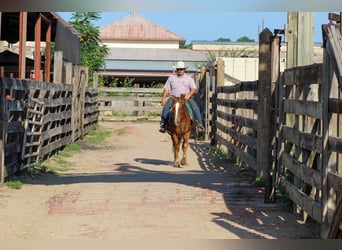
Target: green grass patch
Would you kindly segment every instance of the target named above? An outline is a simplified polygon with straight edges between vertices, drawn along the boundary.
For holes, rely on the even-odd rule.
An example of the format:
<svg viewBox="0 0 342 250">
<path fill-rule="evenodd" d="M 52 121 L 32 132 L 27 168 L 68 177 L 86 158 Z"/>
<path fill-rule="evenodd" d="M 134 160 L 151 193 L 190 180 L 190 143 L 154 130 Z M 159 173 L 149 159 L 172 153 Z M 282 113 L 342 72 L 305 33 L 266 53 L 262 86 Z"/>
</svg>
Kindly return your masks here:
<svg viewBox="0 0 342 250">
<path fill-rule="evenodd" d="M 95 143 L 104 141 L 104 140 L 110 136 L 111 132 L 112 131 L 106 130 L 97 129 L 95 130 L 91 130 L 84 138 L 84 140 L 90 142 Z"/>
<path fill-rule="evenodd" d="M 227 157 L 228 154 L 227 151 L 219 147 L 208 147 L 208 149 L 207 147 L 205 151 L 206 153 L 206 154 L 221 158 L 226 157 Z"/>
<path fill-rule="evenodd" d="M 121 129 L 116 129 L 115 132 L 117 135 L 122 135 L 126 133 L 126 128 L 119 128 Z"/>
<path fill-rule="evenodd" d="M 7 188 L 16 189 L 21 189 L 23 185 L 23 183 L 21 181 L 17 180 L 13 180 L 5 182 L 5 186 L 9 187 Z"/>
<path fill-rule="evenodd" d="M 46 165 L 41 162 L 38 161 L 31 164 L 25 169 L 26 173 L 30 175 L 31 176 L 37 176 L 43 174 L 49 173 L 53 174 L 56 173 L 56 170 L 53 168 Z"/>
</svg>

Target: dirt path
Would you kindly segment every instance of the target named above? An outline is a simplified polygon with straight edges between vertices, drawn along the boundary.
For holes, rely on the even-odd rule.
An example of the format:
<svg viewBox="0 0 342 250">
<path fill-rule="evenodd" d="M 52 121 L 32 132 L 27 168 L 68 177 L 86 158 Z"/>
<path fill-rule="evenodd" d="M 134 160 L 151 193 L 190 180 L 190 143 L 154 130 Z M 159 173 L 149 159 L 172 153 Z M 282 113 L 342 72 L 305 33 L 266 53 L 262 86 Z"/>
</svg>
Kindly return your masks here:
<svg viewBox="0 0 342 250">
<path fill-rule="evenodd" d="M 112 136 L 102 143 L 96 145 L 81 141 L 82 151 L 67 159 L 72 165 L 63 174 L 32 178 L 23 178 L 24 185 L 22 189 L 14 190 L 4 186 L 0 188 L 0 238 L 31 239 L 168 239 L 272 239 L 317 238 L 318 231 L 314 223 L 299 224 L 295 215 L 284 212 L 276 206 L 263 204 L 263 194 L 261 189 L 250 185 L 253 179 L 249 172 L 240 171 L 222 160 L 206 158 L 207 142 L 199 142 L 197 150 L 192 139 L 187 165 L 179 169 L 172 166 L 173 162 L 169 135 L 157 133 L 158 123 L 100 123 L 101 128 L 112 130 Z M 122 128 L 125 132 L 122 136 L 114 132 Z"/>
</svg>

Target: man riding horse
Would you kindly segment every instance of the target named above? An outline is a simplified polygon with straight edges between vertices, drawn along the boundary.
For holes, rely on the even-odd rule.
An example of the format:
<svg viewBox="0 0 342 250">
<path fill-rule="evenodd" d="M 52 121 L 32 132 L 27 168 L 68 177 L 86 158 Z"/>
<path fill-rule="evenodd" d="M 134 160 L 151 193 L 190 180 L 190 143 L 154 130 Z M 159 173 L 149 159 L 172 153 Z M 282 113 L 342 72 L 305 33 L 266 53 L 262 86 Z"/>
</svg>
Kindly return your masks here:
<svg viewBox="0 0 342 250">
<path fill-rule="evenodd" d="M 183 61 L 178 61 L 175 67 L 177 74 L 169 76 L 164 86 L 161 104 L 163 106 L 163 110 L 161 116 L 160 127 L 159 131 L 165 134 L 167 127 L 169 110 L 170 110 L 173 101 L 169 98 L 167 99 L 168 96 L 180 97 L 183 93 L 185 100 L 190 102 L 191 107 L 194 112 L 195 116 L 193 122 L 197 125 L 196 129 L 198 133 L 204 133 L 203 122 L 201 114 L 199 108 L 197 104 L 192 97 L 197 91 L 197 87 L 195 82 L 193 78 L 189 75 L 184 72 L 187 67 Z"/>
</svg>

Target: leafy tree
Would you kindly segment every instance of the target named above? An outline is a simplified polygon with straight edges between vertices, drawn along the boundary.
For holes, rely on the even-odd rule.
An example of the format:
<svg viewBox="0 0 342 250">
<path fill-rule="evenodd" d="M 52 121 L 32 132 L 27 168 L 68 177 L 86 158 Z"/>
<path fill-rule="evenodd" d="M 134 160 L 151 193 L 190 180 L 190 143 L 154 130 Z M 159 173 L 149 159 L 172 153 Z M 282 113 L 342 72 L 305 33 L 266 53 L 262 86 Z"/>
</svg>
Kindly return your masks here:
<svg viewBox="0 0 342 250">
<path fill-rule="evenodd" d="M 253 39 L 251 39 L 247 36 L 242 36 L 244 37 L 239 37 L 241 38 L 237 39 L 237 42 L 255 42 L 255 40 Z"/>
<path fill-rule="evenodd" d="M 223 37 L 219 38 L 215 41 L 220 42 L 231 42 L 231 39 L 229 38 L 221 38 Z"/>
<path fill-rule="evenodd" d="M 89 68 L 89 80 L 88 84 L 92 83 L 94 70 L 96 70 L 105 66 L 105 58 L 108 54 L 108 48 L 104 45 L 102 43 L 100 39 L 100 34 L 99 27 L 93 25 L 92 22 L 100 19 L 101 17 L 99 12 L 73 12 L 70 23 L 81 35 L 80 41 L 81 47 L 81 64 Z"/>
</svg>

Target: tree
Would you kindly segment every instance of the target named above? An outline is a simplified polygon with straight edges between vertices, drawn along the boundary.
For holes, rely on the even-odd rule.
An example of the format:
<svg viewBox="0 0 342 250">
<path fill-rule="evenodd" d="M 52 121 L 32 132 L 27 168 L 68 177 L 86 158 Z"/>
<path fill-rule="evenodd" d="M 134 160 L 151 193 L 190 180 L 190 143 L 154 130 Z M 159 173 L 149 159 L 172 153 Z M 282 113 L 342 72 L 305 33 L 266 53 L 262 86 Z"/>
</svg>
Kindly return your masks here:
<svg viewBox="0 0 342 250">
<path fill-rule="evenodd" d="M 255 40 L 253 39 L 251 39 L 247 36 L 242 36 L 244 37 L 241 37 L 235 41 L 239 42 L 255 42 Z"/>
<path fill-rule="evenodd" d="M 89 79 L 88 86 L 90 82 L 92 84 L 93 74 L 94 71 L 101 68 L 105 66 L 105 58 L 108 54 L 108 48 L 101 43 L 100 36 L 99 27 L 93 25 L 92 22 L 100 19 L 100 12 L 73 12 L 70 23 L 81 35 L 80 41 L 81 47 L 81 65 L 88 67 L 89 73 Z"/>
<path fill-rule="evenodd" d="M 231 42 L 231 39 L 229 38 L 221 38 L 223 37 L 219 38 L 215 41 L 220 42 Z"/>
</svg>

